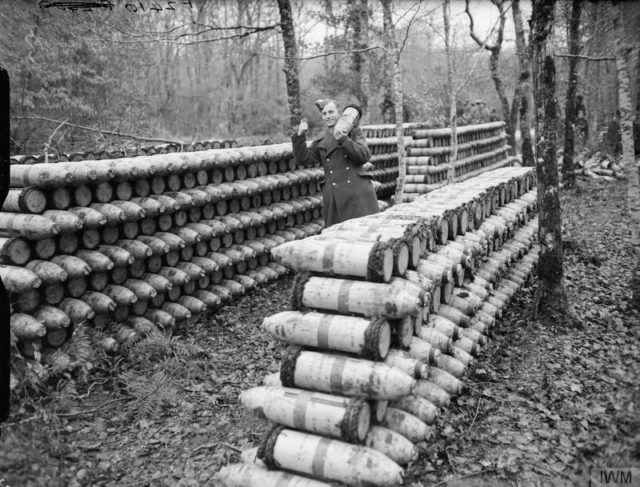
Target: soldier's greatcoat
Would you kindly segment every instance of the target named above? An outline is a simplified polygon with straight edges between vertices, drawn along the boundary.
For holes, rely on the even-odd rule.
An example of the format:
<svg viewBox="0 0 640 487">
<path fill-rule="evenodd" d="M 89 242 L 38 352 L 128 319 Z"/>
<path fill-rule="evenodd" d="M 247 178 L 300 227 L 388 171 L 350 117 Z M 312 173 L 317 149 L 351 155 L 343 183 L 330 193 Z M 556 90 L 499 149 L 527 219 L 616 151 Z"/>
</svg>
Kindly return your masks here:
<svg viewBox="0 0 640 487">
<path fill-rule="evenodd" d="M 323 190 L 323 216 L 326 227 L 350 219 L 375 213 L 379 211 L 378 203 L 374 188 L 370 180 L 359 175 L 358 170 L 371 156 L 361 129 L 356 126 L 342 142 L 337 142 L 332 133 L 326 133 L 313 141 L 311 146 L 307 148 L 305 134 L 292 136 L 293 154 L 298 165 L 308 166 L 321 163 L 324 170 L 325 178 Z"/>
</svg>

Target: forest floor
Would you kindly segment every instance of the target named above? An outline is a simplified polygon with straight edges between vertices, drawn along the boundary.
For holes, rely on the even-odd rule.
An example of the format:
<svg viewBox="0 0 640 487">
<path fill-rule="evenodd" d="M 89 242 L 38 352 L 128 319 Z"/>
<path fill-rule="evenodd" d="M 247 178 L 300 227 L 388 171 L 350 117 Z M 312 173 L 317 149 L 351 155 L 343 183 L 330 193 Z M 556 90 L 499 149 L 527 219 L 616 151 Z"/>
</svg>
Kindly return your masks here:
<svg viewBox="0 0 640 487">
<path fill-rule="evenodd" d="M 626 189 L 624 182 L 610 183 L 579 179 L 578 189 L 562 193 L 567 291 L 584 328 L 568 328 L 564 322 L 545 326 L 530 317 L 535 281 L 519 293 L 495 328 L 491 339 L 465 377 L 465 390 L 438 419 L 436 440 L 421 446 L 421 457 L 406 470 L 405 486 L 518 486 L 587 485 L 592 467 L 640 467 L 640 315 L 628 310 L 632 257 L 627 219 L 624 213 Z M 238 406 L 239 392 L 260 383 L 265 375 L 278 370 L 282 345 L 259 328 L 263 317 L 289 308 L 290 277 L 256 291 L 195 325 L 181 336 L 143 341 L 123 355 L 95 359 L 89 374 L 74 374 L 49 385 L 47 391 L 16 399 L 9 422 L 0 426 L 0 486 L 186 486 L 215 485 L 214 475 L 222 465 L 239 460 L 238 451 L 257 444 L 268 425 Z"/>
</svg>

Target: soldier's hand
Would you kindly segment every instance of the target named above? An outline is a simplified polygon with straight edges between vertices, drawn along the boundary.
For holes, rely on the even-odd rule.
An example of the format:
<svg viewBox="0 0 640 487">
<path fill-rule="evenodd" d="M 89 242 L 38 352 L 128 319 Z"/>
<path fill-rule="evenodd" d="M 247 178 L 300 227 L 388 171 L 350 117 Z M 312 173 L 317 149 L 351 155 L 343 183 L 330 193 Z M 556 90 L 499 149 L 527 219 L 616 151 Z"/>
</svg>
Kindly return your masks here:
<svg viewBox="0 0 640 487">
<path fill-rule="evenodd" d="M 301 135 L 307 132 L 309 127 L 308 126 L 308 122 L 305 120 L 307 119 L 302 119 L 298 127 L 297 134 L 297 135 Z"/>
<path fill-rule="evenodd" d="M 364 171 L 370 171 L 374 169 L 374 165 L 370 162 L 367 162 L 363 164 L 362 169 Z"/>
</svg>

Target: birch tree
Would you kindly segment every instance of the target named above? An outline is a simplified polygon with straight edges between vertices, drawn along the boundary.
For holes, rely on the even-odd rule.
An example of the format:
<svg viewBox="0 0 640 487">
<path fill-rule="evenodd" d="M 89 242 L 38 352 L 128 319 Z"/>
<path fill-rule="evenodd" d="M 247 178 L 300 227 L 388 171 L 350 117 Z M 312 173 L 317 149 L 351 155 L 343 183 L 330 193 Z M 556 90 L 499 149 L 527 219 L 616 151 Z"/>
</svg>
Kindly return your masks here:
<svg viewBox="0 0 640 487">
<path fill-rule="evenodd" d="M 456 91 L 453 85 L 453 58 L 451 44 L 451 29 L 450 25 L 451 11 L 449 0 L 443 0 L 443 11 L 445 52 L 447 63 L 447 86 L 449 106 L 449 124 L 451 131 L 451 159 L 448 165 L 447 174 L 448 184 L 452 183 L 455 175 L 453 163 L 457 158 L 457 131 L 456 108 Z"/>
<path fill-rule="evenodd" d="M 293 127 L 299 124 L 302 116 L 302 112 L 300 99 L 299 74 L 297 55 L 297 50 L 291 5 L 290 0 L 277 0 L 280 15 L 281 29 L 285 51 L 284 69 L 290 119 L 290 125 Z"/>
<path fill-rule="evenodd" d="M 574 160 L 574 136 L 575 138 L 574 125 L 577 114 L 576 111 L 576 97 L 578 81 L 577 71 L 578 65 L 578 56 L 580 49 L 579 31 L 582 6 L 582 0 L 572 0 L 571 14 L 568 39 L 568 48 L 570 56 L 569 61 L 569 75 L 565 106 L 564 147 L 563 163 L 562 167 L 563 175 L 563 182 L 566 188 L 575 187 Z"/>
<path fill-rule="evenodd" d="M 552 319 L 563 318 L 573 318 L 564 284 L 563 253 L 559 188 L 556 154 L 557 134 L 557 117 L 556 80 L 555 64 L 547 44 L 553 27 L 555 1 L 541 0 L 532 0 L 531 41 L 535 110 L 537 195 L 539 211 L 539 224 L 538 237 L 540 244 L 538 268 L 538 287 L 534 307 L 534 313 Z"/>
<path fill-rule="evenodd" d="M 363 119 L 368 119 L 370 91 L 370 64 L 369 55 L 361 51 L 369 47 L 369 13 L 368 0 L 349 0 L 349 18 L 353 33 L 353 44 L 354 52 L 352 56 L 352 61 L 353 71 L 355 78 L 355 94 L 364 113 Z"/>
<path fill-rule="evenodd" d="M 10 395 L 10 319 L 9 296 L 0 278 L 0 423 L 9 417 Z M 8 72 L 0 64 L 0 185 L 0 208 L 5 199 L 9 188 L 10 146 L 10 82 Z"/>
<path fill-rule="evenodd" d="M 631 284 L 632 296 L 632 306 L 636 309 L 640 309 L 640 185 L 638 169 L 635 162 L 632 117 L 632 110 L 630 92 L 630 81 L 627 63 L 628 56 L 631 50 L 626 44 L 623 26 L 623 7 L 620 3 L 614 7 L 614 27 L 616 34 L 616 62 L 618 81 L 619 108 L 621 116 L 622 160 L 627 180 L 627 212 L 630 220 L 631 242 L 634 251 L 635 261 L 633 268 L 633 276 Z"/>
<path fill-rule="evenodd" d="M 402 202 L 406 178 L 406 165 L 403 126 L 403 98 L 402 79 L 400 65 L 400 52 L 395 35 L 395 32 L 392 20 L 392 0 L 380 0 L 383 8 L 383 28 L 385 43 L 386 54 L 390 61 L 392 69 L 393 87 L 393 100 L 395 111 L 395 118 L 398 153 L 398 167 L 399 173 L 394 200 L 396 204 Z"/>
<path fill-rule="evenodd" d="M 637 49 L 637 57 L 636 66 L 638 67 L 637 71 L 636 88 L 636 100 L 634 120 L 633 125 L 634 139 L 634 143 L 635 151 L 636 155 L 640 154 L 640 49 Z"/>
<path fill-rule="evenodd" d="M 494 86 L 501 106 L 504 122 L 505 120 L 508 139 L 514 155 L 516 151 L 515 134 L 515 129 L 516 121 L 514 116 L 512 119 L 510 105 L 505 90 L 504 83 L 500 74 L 499 63 L 502 45 L 504 37 L 504 31 L 506 20 L 506 2 L 503 0 L 490 0 L 498 8 L 499 14 L 499 25 L 496 32 L 495 42 L 491 45 L 486 41 L 483 42 L 476 34 L 474 26 L 474 20 L 469 8 L 469 0 L 466 0 L 465 11 L 470 23 L 470 35 L 477 45 L 491 52 L 489 60 L 489 67 Z M 514 96 L 514 103 L 517 103 L 517 97 Z"/>
<path fill-rule="evenodd" d="M 517 104 L 519 116 L 519 124 L 521 136 L 521 147 L 523 166 L 533 166 L 534 162 L 533 147 L 529 119 L 529 106 L 531 98 L 531 76 L 530 47 L 526 40 L 519 0 L 512 0 L 512 13 L 514 25 L 516 46 L 519 62 L 520 73 L 518 86 L 520 99 L 518 103 L 514 100 L 512 106 L 512 110 Z"/>
</svg>

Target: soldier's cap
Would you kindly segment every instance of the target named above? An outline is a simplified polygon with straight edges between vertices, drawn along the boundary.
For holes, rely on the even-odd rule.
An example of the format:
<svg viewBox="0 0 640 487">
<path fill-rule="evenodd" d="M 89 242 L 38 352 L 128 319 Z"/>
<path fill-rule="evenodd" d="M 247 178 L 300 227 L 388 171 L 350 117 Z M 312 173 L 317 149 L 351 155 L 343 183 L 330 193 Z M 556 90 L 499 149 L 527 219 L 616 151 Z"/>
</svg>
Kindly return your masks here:
<svg viewBox="0 0 640 487">
<path fill-rule="evenodd" d="M 323 112 L 322 111 L 326 105 L 330 103 L 334 103 L 337 107 L 338 105 L 335 99 L 319 99 L 315 101 L 315 104 L 319 111 Z"/>
</svg>

